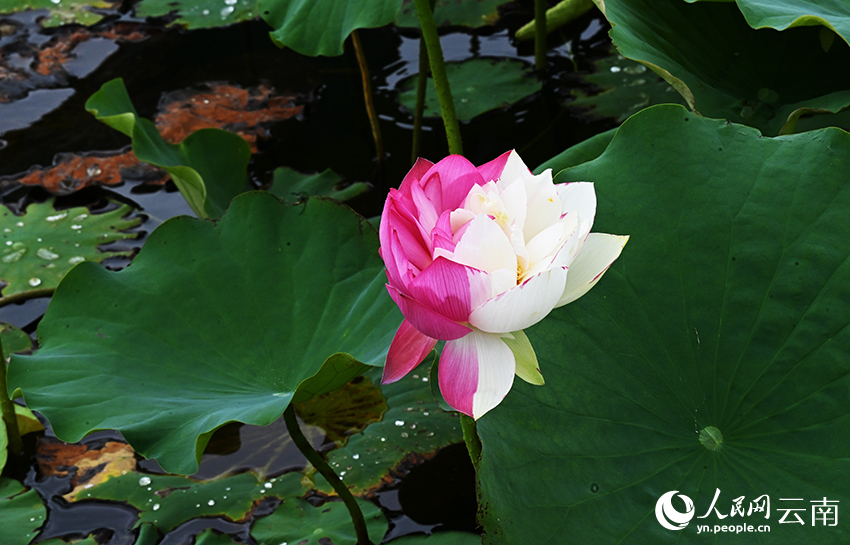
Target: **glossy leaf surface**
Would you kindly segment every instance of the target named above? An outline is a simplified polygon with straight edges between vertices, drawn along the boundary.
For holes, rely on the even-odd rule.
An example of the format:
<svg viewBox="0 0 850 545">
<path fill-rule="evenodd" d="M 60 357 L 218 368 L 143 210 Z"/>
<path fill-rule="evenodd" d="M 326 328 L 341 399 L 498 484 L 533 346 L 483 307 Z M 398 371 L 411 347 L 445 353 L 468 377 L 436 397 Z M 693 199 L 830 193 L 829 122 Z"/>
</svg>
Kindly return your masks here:
<svg viewBox="0 0 850 545">
<path fill-rule="evenodd" d="M 846 410 L 850 380 L 850 304 L 850 224 L 845 220 L 850 201 L 850 134 L 832 129 L 773 139 L 763 138 L 752 128 L 701 118 L 678 106 L 655 106 L 627 119 L 600 158 L 560 172 L 555 182 L 593 181 L 599 201 L 594 230 L 632 235 L 627 247 L 594 289 L 526 331 L 547 377 L 545 388 L 517 383 L 501 406 L 477 422 L 484 449 L 479 469 L 486 543 L 563 543 L 563 535 L 580 535 L 587 544 L 705 543 L 707 536 L 697 534 L 697 524 L 771 524 L 770 542 L 783 545 L 812 543 L 835 545 L 848 542 L 847 526 L 778 524 L 782 507 L 810 509 L 816 500 L 850 502 L 850 490 L 839 476 L 850 472 L 850 419 Z M 691 497 L 697 517 L 681 532 L 664 529 L 656 518 L 656 502 L 670 490 Z M 729 519 L 736 497 L 746 512 L 752 501 L 767 493 L 774 511 Z M 722 535 L 730 543 L 753 543 L 753 533 Z M 709 510 L 718 489 L 717 514 Z"/>
<path fill-rule="evenodd" d="M 681 93 L 691 107 L 702 115 L 750 125 L 769 135 L 793 131 L 798 116 L 813 109 L 836 112 L 850 104 L 850 73 L 845 68 L 850 62 L 850 46 L 838 40 L 827 50 L 822 46 L 819 28 L 803 27 L 777 32 L 771 29 L 757 30 L 750 27 L 735 3 L 727 2 L 701 2 L 690 4 L 680 0 L 605 0 L 604 13 L 613 26 L 609 34 L 622 55 L 641 62 L 659 73 Z"/>
<path fill-rule="evenodd" d="M 284 205 L 268 193 L 249 193 L 236 198 L 229 212 L 217 223 L 182 216 L 170 220 L 155 230 L 129 268 L 113 273 L 92 264 L 82 264 L 64 279 L 39 327 L 40 350 L 32 357 L 15 357 L 10 368 L 10 382 L 21 387 L 28 405 L 48 417 L 58 437 L 73 443 L 95 429 L 118 429 L 143 456 L 157 459 L 168 472 L 192 474 L 211 432 L 230 420 L 265 426 L 280 417 L 301 382 L 317 373 L 326 359 L 337 353 L 347 353 L 366 365 L 380 365 L 402 316 L 385 291 L 383 265 L 377 253 L 378 233 L 348 208 L 326 200 L 312 199 L 300 205 Z"/>
</svg>

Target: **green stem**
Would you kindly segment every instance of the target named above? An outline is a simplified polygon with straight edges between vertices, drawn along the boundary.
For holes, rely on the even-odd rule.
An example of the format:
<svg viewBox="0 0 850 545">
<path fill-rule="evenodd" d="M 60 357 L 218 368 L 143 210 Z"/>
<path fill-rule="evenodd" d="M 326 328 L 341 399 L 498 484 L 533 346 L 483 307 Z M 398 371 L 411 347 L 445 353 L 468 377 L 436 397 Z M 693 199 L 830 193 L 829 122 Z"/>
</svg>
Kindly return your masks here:
<svg viewBox="0 0 850 545">
<path fill-rule="evenodd" d="M 477 428 L 476 421 L 472 418 L 464 414 L 460 414 L 463 437 L 472 461 L 473 466 L 477 473 L 479 462 L 481 457 L 482 445 L 479 437 L 477 433 Z"/>
<path fill-rule="evenodd" d="M 450 154 L 463 154 L 460 131 L 444 63 L 444 58 L 435 21 L 430 7 L 429 0 L 414 0 L 418 18 L 427 50 L 432 74 L 447 136 L 449 150 Z"/>
<path fill-rule="evenodd" d="M 316 450 L 312 446 L 303 434 L 298 424 L 293 404 L 291 402 L 283 414 L 286 426 L 290 436 L 298 449 L 306 458 L 332 486 L 347 507 L 352 518 L 359 545 L 374 545 L 369 538 L 364 518 L 362 513 L 353 496 L 348 488 Z"/>
<path fill-rule="evenodd" d="M 535 0 L 535 17 L 534 21 L 535 33 L 535 70 L 540 73 L 544 72 L 546 68 L 546 43 L 547 31 L 546 27 L 547 13 L 547 7 L 546 0 Z"/>
<path fill-rule="evenodd" d="M 0 308 L 9 304 L 25 301 L 32 299 L 52 296 L 56 288 L 41 288 L 13 294 L 4 297 L 0 297 Z"/>
<path fill-rule="evenodd" d="M 420 38 L 419 49 L 419 66 L 417 82 L 417 92 L 415 109 L 414 114 L 414 125 L 412 139 L 412 145 L 411 164 L 414 164 L 420 155 L 422 127 L 422 122 L 424 115 L 424 106 L 427 89 L 427 81 L 430 76 L 430 71 L 428 53 L 424 38 Z M 430 5 L 432 13 L 435 5 L 436 0 L 430 0 Z"/>
<path fill-rule="evenodd" d="M 5 424 L 6 432 L 8 439 L 8 449 L 11 454 L 18 454 L 23 452 L 23 443 L 21 438 L 16 415 L 14 405 L 8 394 L 7 381 L 7 369 L 6 358 L 2 346 L 2 342 L 0 342 L 0 413 Z"/>
<path fill-rule="evenodd" d="M 370 121 L 371 129 L 376 148 L 377 164 L 379 169 L 383 162 L 384 154 L 383 142 L 379 124 L 379 121 L 374 104 L 370 75 L 362 45 L 360 40 L 358 31 L 355 30 L 351 32 L 352 41 L 360 70 L 367 113 Z"/>
</svg>

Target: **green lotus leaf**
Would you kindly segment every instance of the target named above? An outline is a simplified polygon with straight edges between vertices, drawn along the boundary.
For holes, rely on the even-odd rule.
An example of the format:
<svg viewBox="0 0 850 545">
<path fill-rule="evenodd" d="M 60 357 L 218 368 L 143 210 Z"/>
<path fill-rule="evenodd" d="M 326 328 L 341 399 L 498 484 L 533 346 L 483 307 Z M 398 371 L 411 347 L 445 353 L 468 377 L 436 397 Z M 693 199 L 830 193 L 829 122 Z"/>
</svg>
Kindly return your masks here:
<svg viewBox="0 0 850 545">
<path fill-rule="evenodd" d="M 465 26 L 475 28 L 495 24 L 499 19 L 498 6 L 506 4 L 507 0 L 467 0 L 460 2 L 453 0 L 436 0 L 434 11 L 434 18 L 437 26 Z M 395 24 L 400 27 L 419 28 L 419 24 L 413 0 L 404 0 L 402 5 L 395 17 Z"/>
<path fill-rule="evenodd" d="M 850 9 L 843 1 L 803 0 L 735 0 L 739 8 L 750 26 L 757 29 L 764 28 L 771 28 L 777 30 L 783 30 L 800 26 L 822 26 L 838 34 L 846 42 L 850 43 Z M 702 0 L 685 0 L 689 3 Z"/>
<path fill-rule="evenodd" d="M 98 249 L 100 245 L 121 240 L 136 238 L 138 234 L 123 232 L 140 224 L 142 220 L 139 216 L 125 219 L 132 209 L 129 205 L 124 205 L 103 214 L 94 214 L 84 207 L 61 210 L 54 210 L 52 200 L 42 203 L 32 203 L 27 207 L 23 216 L 17 216 L 5 207 L 0 207 L 0 281 L 4 284 L 0 306 L 4 303 L 3 298 L 19 294 L 25 297 L 27 293 L 56 287 L 67 272 L 77 264 L 86 261 L 101 262 L 109 257 L 130 255 L 132 251 L 115 251 Z"/>
<path fill-rule="evenodd" d="M 25 491 L 24 487 L 17 481 L 0 476 L 0 535 L 3 539 L 4 545 L 28 545 L 38 533 L 38 528 L 44 524 L 47 513 L 44 505 L 38 493 L 34 490 Z"/>
<path fill-rule="evenodd" d="M 850 48 L 845 42 L 836 42 L 826 51 L 822 44 L 820 29 L 811 27 L 793 28 L 780 32 L 770 29 L 756 30 L 750 27 L 736 5 L 730 2 L 701 2 L 691 4 L 678 0 L 607 0 L 599 3 L 612 26 L 610 36 L 623 56 L 640 62 L 655 71 L 671 84 L 699 114 L 757 127 L 766 136 L 793 132 L 797 118 L 803 113 L 811 111 L 836 112 L 850 105 L 850 73 L 845 69 L 850 63 Z"/>
<path fill-rule="evenodd" d="M 221 27 L 252 19 L 260 14 L 255 0 L 142 0 L 136 6 L 136 15 L 140 17 L 159 17 L 173 13 L 177 15 L 173 23 L 190 29 Z"/>
<path fill-rule="evenodd" d="M 216 533 L 210 528 L 197 535 L 195 542 L 195 545 L 235 545 L 240 543 L 230 536 Z"/>
<path fill-rule="evenodd" d="M 377 233 L 361 218 L 346 207 L 328 200 L 312 199 L 298 205 L 285 205 L 268 193 L 252 192 L 237 198 L 218 223 L 181 216 L 168 221 L 154 231 L 130 267 L 114 273 L 88 263 L 76 267 L 61 283 L 38 330 L 40 348 L 32 357 L 13 356 L 9 382 L 21 388 L 28 406 L 46 416 L 58 437 L 73 443 L 94 429 L 117 429 L 145 457 L 157 459 L 167 472 L 192 474 L 211 432 L 229 421 L 265 426 L 280 417 L 300 383 L 318 372 L 327 358 L 343 352 L 368 365 L 383 365 L 387 348 L 402 317 L 387 293 Z"/>
<path fill-rule="evenodd" d="M 286 202 L 295 202 L 307 196 L 325 196 L 340 201 L 345 201 L 363 193 L 369 189 L 369 184 L 365 182 L 355 182 L 343 188 L 337 189 L 341 178 L 329 168 L 322 172 L 310 175 L 300 173 L 288 167 L 280 167 L 275 170 L 273 176 L 273 184 L 269 191 Z"/>
<path fill-rule="evenodd" d="M 486 543 L 561 544 L 566 536 L 580 536 L 584 544 L 700 544 L 714 540 L 740 544 L 758 542 L 762 533 L 699 535 L 697 525 L 770 524 L 770 544 L 847 544 L 847 525 L 811 527 L 813 501 L 850 502 L 850 490 L 841 476 L 850 473 L 850 419 L 847 402 L 850 389 L 850 304 L 850 225 L 845 218 L 850 205 L 850 134 L 832 128 L 771 140 L 751 128 L 696 116 L 679 106 L 666 105 L 646 109 L 624 122 L 600 158 L 560 172 L 555 182 L 593 181 L 598 199 L 594 231 L 631 235 L 630 242 L 596 287 L 579 300 L 554 311 L 526 332 L 537 352 L 547 385 L 533 388 L 518 380 L 503 403 L 477 422 L 483 446 L 478 478 Z M 665 529 L 657 520 L 656 505 L 667 492 L 685 495 L 693 501 L 692 520 L 680 531 Z M 806 524 L 779 524 L 783 508 L 804 508 Z M 763 494 L 769 497 L 772 511 L 746 513 Z M 743 505 L 744 515 L 730 516 L 736 499 Z M 673 508 L 686 515 L 685 503 L 676 498 Z M 709 510 L 717 493 L 716 511 Z"/>
<path fill-rule="evenodd" d="M 563 152 L 552 158 L 546 161 L 534 169 L 534 174 L 539 174 L 549 168 L 553 169 L 553 175 L 556 175 L 560 170 L 578 165 L 595 159 L 602 154 L 610 143 L 616 133 L 617 127 L 591 137 L 579 143 L 572 146 Z"/>
<path fill-rule="evenodd" d="M 197 216 L 204 218 L 219 218 L 235 196 L 247 190 L 247 166 L 251 153 L 249 144 L 238 135 L 219 129 L 201 129 L 192 133 L 179 144 L 172 144 L 164 140 L 153 123 L 138 116 L 121 78 L 117 78 L 104 84 L 101 89 L 89 98 L 85 106 L 97 119 L 132 138 L 134 155 L 140 160 L 162 168 L 167 172 Z"/>
<path fill-rule="evenodd" d="M 363 494 L 380 485 L 385 476 L 408 456 L 430 456 L 441 448 L 463 440 L 458 413 L 440 410 L 431 393 L 429 372 L 430 358 L 399 381 L 381 386 L 388 407 L 381 420 L 371 424 L 361 432 L 350 436 L 343 447 L 330 451 L 327 455 L 327 461 L 355 494 Z M 329 493 L 333 488 L 318 474 L 314 474 L 317 489 Z M 376 384 L 380 384 L 382 369 L 372 369 L 364 375 Z"/>
<path fill-rule="evenodd" d="M 463 532 L 437 532 L 427 536 L 421 536 L 417 535 L 406 536 L 390 541 L 394 545 L 480 545 L 481 541 L 481 536 L 475 534 Z"/>
<path fill-rule="evenodd" d="M 474 58 L 462 62 L 446 63 L 446 69 L 458 119 L 462 121 L 467 121 L 485 112 L 507 106 L 539 91 L 543 84 L 528 72 L 528 67 L 524 62 L 510 59 L 496 59 Z M 399 82 L 399 102 L 411 111 L 415 109 L 418 74 Z M 432 78 L 429 77 L 426 93 L 424 116 L 440 117 L 440 108 Z"/>
<path fill-rule="evenodd" d="M 0 342 L 2 342 L 2 352 L 7 359 L 13 353 L 26 351 L 32 349 L 32 341 L 27 333 L 16 327 L 10 324 L 0 322 Z"/>
<path fill-rule="evenodd" d="M 285 499 L 271 515 L 256 520 L 251 529 L 251 536 L 261 545 L 278 545 L 282 543 L 297 543 L 301 545 L 322 545 L 328 543 L 336 545 L 357 545 L 357 540 L 350 514 L 342 502 L 330 502 L 316 508 L 308 502 L 299 498 L 291 497 Z M 389 525 L 379 507 L 369 502 L 356 499 L 363 514 L 370 539 L 373 543 L 381 543 Z"/>
<path fill-rule="evenodd" d="M 684 104 L 684 100 L 673 87 L 644 65 L 624 58 L 621 54 L 615 54 L 595 62 L 595 72 L 581 78 L 600 88 L 599 92 L 589 94 L 579 90 L 573 90 L 574 100 L 566 103 L 567 107 L 587 109 L 592 117 L 611 117 L 621 122 L 638 111 L 649 106 L 664 103 L 675 103 Z"/>
<path fill-rule="evenodd" d="M 261 17 L 274 29 L 270 34 L 273 41 L 280 47 L 288 47 L 302 54 L 312 56 L 336 56 L 343 54 L 343 43 L 351 32 L 360 28 L 374 28 L 386 25 L 392 22 L 403 0 L 258 0 Z"/>
<path fill-rule="evenodd" d="M 245 473 L 214 481 L 199 482 L 183 477 L 130 473 L 111 478 L 79 495 L 76 503 L 82 504 L 91 499 L 116 501 L 126 503 L 139 510 L 139 518 L 135 527 L 148 523 L 167 533 L 186 521 L 200 517 L 219 517 L 238 522 L 246 517 L 260 500 L 273 497 L 282 499 L 307 492 L 300 482 L 301 474 L 293 473 L 264 482 L 258 481 L 255 476 Z"/>
<path fill-rule="evenodd" d="M 62 0 L 58 1 L 50 0 L 0 0 L 0 14 L 7 14 L 27 10 L 48 9 L 48 15 L 39 23 L 44 27 L 54 27 L 69 24 L 78 24 L 86 26 L 92 25 L 103 19 L 103 15 L 91 10 L 91 8 L 101 9 L 106 8 L 113 8 L 120 3 L 101 0 Z"/>
</svg>

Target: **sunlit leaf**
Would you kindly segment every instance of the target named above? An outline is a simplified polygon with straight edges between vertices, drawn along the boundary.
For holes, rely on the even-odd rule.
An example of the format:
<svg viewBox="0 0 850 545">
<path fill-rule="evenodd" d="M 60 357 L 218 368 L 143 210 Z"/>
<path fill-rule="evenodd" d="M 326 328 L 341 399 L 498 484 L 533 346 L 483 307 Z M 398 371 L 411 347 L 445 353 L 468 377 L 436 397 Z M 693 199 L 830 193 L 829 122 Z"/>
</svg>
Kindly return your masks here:
<svg viewBox="0 0 850 545">
<path fill-rule="evenodd" d="M 23 216 L 17 216 L 5 207 L 0 207 L 0 239 L 2 246 L 0 253 L 0 280 L 5 286 L 2 290 L 3 297 L 49 288 L 55 288 L 67 272 L 77 264 L 86 261 L 100 262 L 110 257 L 130 255 L 130 251 L 100 250 L 99 245 L 126 239 L 136 238 L 138 234 L 123 232 L 140 224 L 142 220 L 139 216 L 127 218 L 133 208 L 125 204 L 106 213 L 95 214 L 84 207 L 79 207 L 56 211 L 51 200 L 44 203 L 30 203 Z"/>
<path fill-rule="evenodd" d="M 832 129 L 773 139 L 763 138 L 754 129 L 696 116 L 677 106 L 656 106 L 638 113 L 622 125 L 600 158 L 560 172 L 555 182 L 592 181 L 599 201 L 593 230 L 631 235 L 628 245 L 597 286 L 579 300 L 552 312 L 546 319 L 526 331 L 545 371 L 546 387 L 530 387 L 518 381 L 502 404 L 477 422 L 484 449 L 479 467 L 479 489 L 487 543 L 561 544 L 565 535 L 580 535 L 584 544 L 700 544 L 712 539 L 697 533 L 697 524 L 770 524 L 770 544 L 846 544 L 847 526 L 778 524 L 785 498 L 799 498 L 808 513 L 814 500 L 850 502 L 850 490 L 839 476 L 850 473 L 850 421 L 847 404 L 850 381 L 850 304 L 850 224 L 845 219 L 850 202 L 850 134 Z M 691 497 L 697 517 L 677 533 L 661 526 L 656 518 L 656 501 L 669 490 Z M 744 510 L 763 493 L 769 496 L 773 511 L 728 519 L 735 499 L 742 498 Z M 724 535 L 732 543 L 752 543 L 756 534 Z M 719 488 L 718 513 L 707 513 Z M 710 425 L 721 432 L 707 437 Z"/>
<path fill-rule="evenodd" d="M 606 0 L 599 3 L 612 26 L 610 35 L 622 56 L 639 61 L 657 72 L 679 91 L 690 106 L 703 116 L 721 118 L 755 127 L 769 136 L 793 131 L 797 116 L 812 109 L 836 112 L 850 104 L 850 49 L 846 42 L 837 41 L 826 52 L 821 42 L 820 29 L 813 27 L 793 28 L 780 32 L 771 29 L 757 30 L 750 27 L 733 2 L 701 2 L 690 4 L 680 0 Z"/>
<path fill-rule="evenodd" d="M 446 70 L 458 119 L 462 121 L 467 121 L 487 111 L 508 106 L 540 90 L 543 84 L 528 72 L 528 66 L 521 61 L 508 59 L 493 59 L 475 58 L 458 63 L 446 63 Z M 418 74 L 399 82 L 399 101 L 412 112 L 415 107 Z M 425 102 L 425 116 L 440 117 L 440 108 L 433 83 L 433 79 L 429 77 Z"/>
<path fill-rule="evenodd" d="M 113 8 L 116 3 L 103 0 L 62 0 L 58 1 L 50 0 L 0 0 L 0 13 L 5 14 L 26 10 L 39 10 L 44 9 L 48 10 L 48 15 L 40 23 L 45 27 L 54 27 L 66 24 L 79 24 L 87 26 L 92 25 L 103 19 L 103 15 L 90 9 Z"/>
<path fill-rule="evenodd" d="M 139 255 L 123 271 L 109 272 L 94 264 L 80 264 L 61 283 L 38 330 L 40 349 L 31 357 L 13 356 L 9 381 L 22 388 L 27 405 L 49 419 L 58 438 L 74 443 L 93 429 L 117 429 L 142 456 L 157 459 L 169 473 L 193 474 L 210 433 L 230 420 L 264 426 L 277 419 L 288 405 L 298 385 L 316 373 L 329 356 L 345 352 L 366 365 L 382 365 L 389 343 L 402 317 L 387 293 L 377 234 L 362 218 L 346 207 L 328 200 L 312 199 L 300 205 L 285 205 L 267 193 L 253 192 L 237 198 L 218 223 L 181 216 L 168 221 L 152 233 Z"/>
</svg>

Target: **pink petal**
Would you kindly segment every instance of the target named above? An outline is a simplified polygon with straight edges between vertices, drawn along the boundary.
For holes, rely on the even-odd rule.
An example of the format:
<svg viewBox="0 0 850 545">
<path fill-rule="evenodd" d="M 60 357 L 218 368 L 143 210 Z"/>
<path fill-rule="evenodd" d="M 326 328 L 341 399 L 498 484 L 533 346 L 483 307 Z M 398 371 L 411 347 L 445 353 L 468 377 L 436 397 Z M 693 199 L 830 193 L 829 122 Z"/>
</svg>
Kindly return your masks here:
<svg viewBox="0 0 850 545">
<path fill-rule="evenodd" d="M 486 301 L 490 296 L 491 290 L 489 278 L 484 272 L 449 260 L 444 257 L 439 257 L 415 278 L 409 287 L 411 295 L 415 300 L 433 311 L 455 322 L 466 322 L 472 309 Z"/>
<path fill-rule="evenodd" d="M 515 373 L 515 361 L 513 353 L 498 335 L 473 330 L 469 335 L 446 344 L 441 356 L 438 371 L 440 391 L 448 404 L 459 411 L 477 419 L 500 403 L 510 390 Z"/>
<path fill-rule="evenodd" d="M 430 337 L 441 340 L 451 340 L 460 338 L 468 334 L 471 329 L 453 321 L 430 309 L 391 285 L 387 283 L 387 289 L 391 297 L 396 303 L 407 320 L 422 333 Z"/>
<path fill-rule="evenodd" d="M 413 184 L 420 181 L 433 166 L 432 162 L 422 158 L 418 158 L 414 165 L 405 177 L 400 185 L 399 190 L 407 199 L 411 199 L 410 186 Z"/>
<path fill-rule="evenodd" d="M 475 185 L 482 185 L 486 182 L 475 167 L 464 157 L 457 155 L 450 155 L 433 166 L 432 171 L 438 172 L 441 185 L 441 204 L 436 208 L 440 214 L 445 210 L 453 210 L 461 206 L 470 190 Z"/>
<path fill-rule="evenodd" d="M 431 233 L 431 238 L 433 249 L 441 248 L 450 252 L 454 251 L 456 244 L 453 239 L 453 232 L 451 223 L 452 211 L 445 210 L 437 221 Z M 433 255 L 435 260 L 437 255 Z"/>
<path fill-rule="evenodd" d="M 420 333 L 409 321 L 404 320 L 397 331 L 389 349 L 381 383 L 386 384 L 398 381 L 425 359 L 428 354 L 434 347 L 438 340 Z"/>
<path fill-rule="evenodd" d="M 488 162 L 478 167 L 477 169 L 481 175 L 485 182 L 495 181 L 499 180 L 509 157 L 512 152 L 509 151 L 504 153 L 495 159 Z"/>
<path fill-rule="evenodd" d="M 480 330 L 495 333 L 504 333 L 522 330 L 535 324 L 547 316 L 556 305 L 564 291 L 568 272 L 563 268 L 554 268 L 540 274 L 488 301 L 473 310 L 469 317 L 469 323 Z"/>
</svg>

